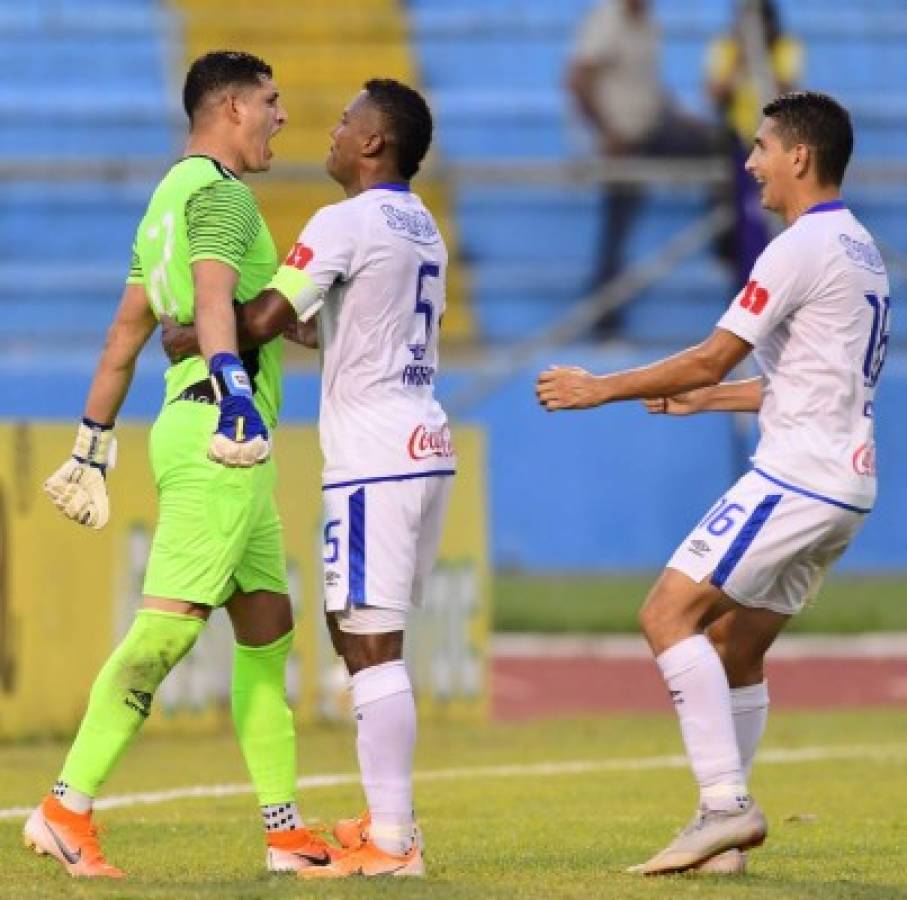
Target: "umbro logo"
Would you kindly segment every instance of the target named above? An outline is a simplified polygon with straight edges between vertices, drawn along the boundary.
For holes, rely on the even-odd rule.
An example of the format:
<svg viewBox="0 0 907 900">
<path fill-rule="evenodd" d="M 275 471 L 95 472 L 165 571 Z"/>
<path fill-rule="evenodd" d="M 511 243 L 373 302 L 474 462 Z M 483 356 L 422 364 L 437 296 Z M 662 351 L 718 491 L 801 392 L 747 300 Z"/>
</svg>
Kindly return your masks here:
<svg viewBox="0 0 907 900">
<path fill-rule="evenodd" d="M 125 704 L 138 712 L 142 717 L 146 718 L 149 716 L 153 695 L 148 692 L 141 691 L 134 689 L 129 689 L 127 696 L 124 701 Z"/>
<path fill-rule="evenodd" d="M 678 690 L 670 690 L 669 692 L 671 696 L 672 701 L 675 705 L 679 705 L 683 703 L 682 691 Z"/>
<path fill-rule="evenodd" d="M 711 546 L 706 542 L 699 539 L 694 539 L 689 544 L 687 549 L 696 556 L 701 557 L 711 552 Z"/>
</svg>

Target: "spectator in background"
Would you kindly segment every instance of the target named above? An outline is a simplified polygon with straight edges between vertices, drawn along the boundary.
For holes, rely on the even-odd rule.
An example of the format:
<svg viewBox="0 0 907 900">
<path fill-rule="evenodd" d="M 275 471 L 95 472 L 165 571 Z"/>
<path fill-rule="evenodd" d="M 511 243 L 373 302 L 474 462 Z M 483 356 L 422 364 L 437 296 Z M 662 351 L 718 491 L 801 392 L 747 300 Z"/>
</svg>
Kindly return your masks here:
<svg viewBox="0 0 907 900">
<path fill-rule="evenodd" d="M 594 7 L 579 27 L 566 82 L 582 116 L 596 132 L 601 153 L 610 158 L 622 156 L 677 156 L 702 155 L 714 147 L 706 124 L 686 116 L 676 109 L 660 80 L 660 36 L 657 24 L 650 15 L 648 0 L 605 0 Z M 592 287 L 597 290 L 614 278 L 623 266 L 627 239 L 640 210 L 644 193 L 638 185 L 618 185 L 604 190 L 598 256 Z M 619 329 L 619 316 L 612 312 L 602 317 L 595 330 L 599 337 L 612 337 Z"/>
<path fill-rule="evenodd" d="M 732 160 L 734 176 L 733 199 L 736 212 L 735 223 L 719 240 L 718 253 L 734 270 L 735 290 L 744 284 L 756 260 L 769 241 L 768 227 L 761 206 L 758 186 L 744 169 L 760 119 L 761 108 L 771 98 L 794 88 L 802 72 L 803 48 L 797 40 L 783 33 L 777 6 L 774 0 L 738 0 L 732 32 L 714 40 L 709 47 L 706 68 L 707 89 L 725 127 L 725 143 Z"/>
</svg>

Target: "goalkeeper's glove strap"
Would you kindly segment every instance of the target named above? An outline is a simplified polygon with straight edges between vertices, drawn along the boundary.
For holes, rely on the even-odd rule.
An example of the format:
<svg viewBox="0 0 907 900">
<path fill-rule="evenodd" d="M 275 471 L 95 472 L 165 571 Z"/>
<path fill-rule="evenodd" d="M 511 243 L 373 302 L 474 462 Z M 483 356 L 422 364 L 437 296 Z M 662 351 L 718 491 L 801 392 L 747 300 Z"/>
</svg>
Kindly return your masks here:
<svg viewBox="0 0 907 900">
<path fill-rule="evenodd" d="M 99 469 L 102 473 L 106 473 L 106 469 L 113 466 L 115 462 L 115 439 L 113 435 L 113 424 L 105 424 L 99 423 L 87 417 L 83 417 L 78 428 L 76 440 L 73 448 L 72 455 L 77 462 Z"/>
</svg>

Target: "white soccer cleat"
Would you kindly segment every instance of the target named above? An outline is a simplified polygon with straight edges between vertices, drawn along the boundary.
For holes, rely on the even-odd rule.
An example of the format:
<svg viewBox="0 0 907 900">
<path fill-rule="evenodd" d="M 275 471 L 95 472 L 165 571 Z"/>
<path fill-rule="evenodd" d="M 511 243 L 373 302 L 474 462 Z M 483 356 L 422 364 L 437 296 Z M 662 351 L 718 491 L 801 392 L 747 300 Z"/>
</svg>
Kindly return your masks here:
<svg viewBox="0 0 907 900">
<path fill-rule="evenodd" d="M 693 871 L 705 874 L 736 875 L 744 875 L 747 870 L 747 854 L 735 848 L 732 848 L 708 859 L 693 867 Z"/>
<path fill-rule="evenodd" d="M 767 835 L 767 823 L 762 811 L 752 798 L 748 798 L 742 810 L 722 811 L 700 807 L 692 821 L 669 845 L 646 862 L 627 869 L 631 873 L 647 875 L 667 874 L 686 871 L 731 849 L 744 850 L 761 845 Z"/>
</svg>

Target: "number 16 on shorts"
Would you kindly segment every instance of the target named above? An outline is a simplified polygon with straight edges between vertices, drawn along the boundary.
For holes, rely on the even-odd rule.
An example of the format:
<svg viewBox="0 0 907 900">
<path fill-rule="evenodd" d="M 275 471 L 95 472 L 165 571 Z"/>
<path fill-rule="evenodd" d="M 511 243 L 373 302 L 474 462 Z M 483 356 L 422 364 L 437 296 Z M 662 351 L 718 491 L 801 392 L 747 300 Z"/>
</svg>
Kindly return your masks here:
<svg viewBox="0 0 907 900">
<path fill-rule="evenodd" d="M 757 475 L 751 472 L 744 476 L 719 500 L 710 509 L 675 552 L 668 565 L 685 573 L 698 582 L 710 576 L 717 586 L 722 586 L 724 580 L 745 556 L 752 553 L 752 544 L 764 536 L 765 527 L 781 498 Z"/>
</svg>

